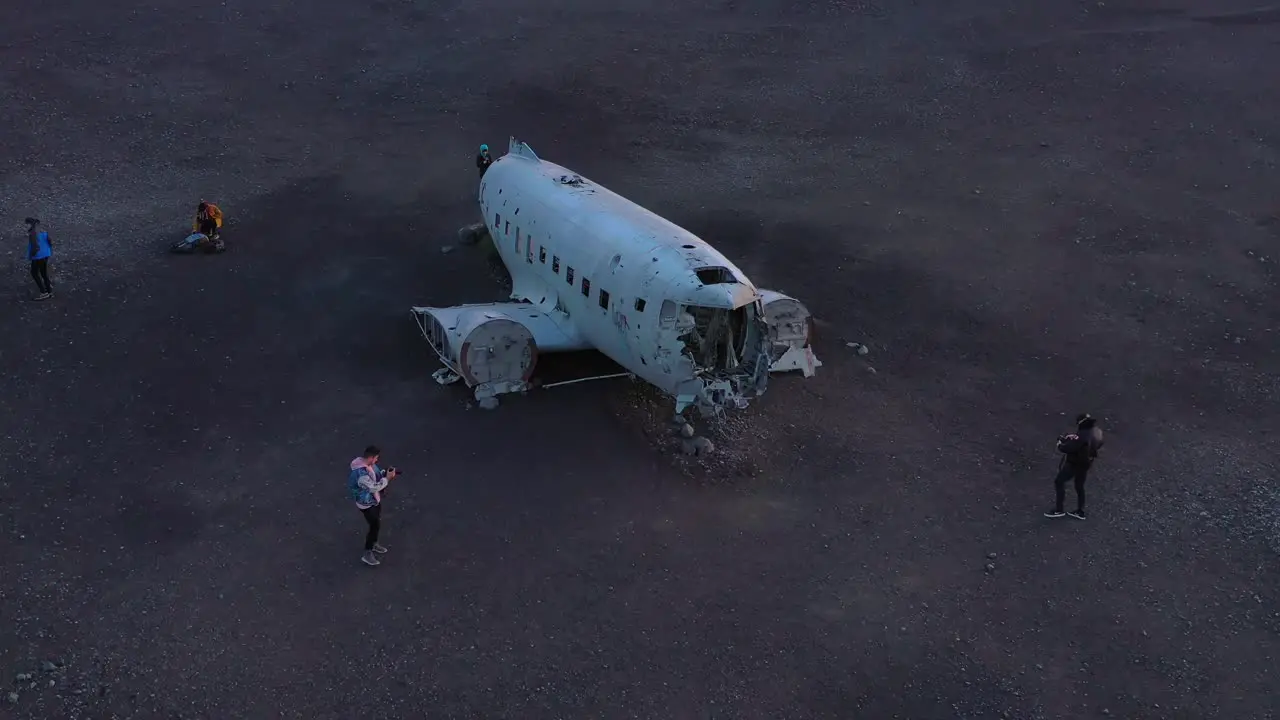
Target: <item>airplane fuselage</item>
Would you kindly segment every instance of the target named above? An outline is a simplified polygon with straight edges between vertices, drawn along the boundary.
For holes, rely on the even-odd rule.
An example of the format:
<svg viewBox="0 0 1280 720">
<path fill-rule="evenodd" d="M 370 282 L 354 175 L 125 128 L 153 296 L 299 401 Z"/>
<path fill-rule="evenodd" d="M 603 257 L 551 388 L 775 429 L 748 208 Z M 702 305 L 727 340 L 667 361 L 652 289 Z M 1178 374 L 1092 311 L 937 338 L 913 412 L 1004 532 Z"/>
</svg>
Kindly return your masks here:
<svg viewBox="0 0 1280 720">
<path fill-rule="evenodd" d="M 496 247 L 512 277 L 512 298 L 528 301 L 550 316 L 562 315 L 587 343 L 640 377 L 671 394 L 683 395 L 698 364 L 683 356 L 678 338 L 695 312 L 713 320 L 718 311 L 726 324 L 738 326 L 726 354 L 737 357 L 711 359 L 705 366 L 730 372 L 760 357 L 760 369 L 752 368 L 745 388 L 750 396 L 763 392 L 767 376 L 767 329 L 763 324 L 759 293 L 738 267 L 697 236 L 629 200 L 555 163 L 509 154 L 494 162 L 483 178 L 479 194 L 480 204 Z"/>
<path fill-rule="evenodd" d="M 808 376 L 818 364 L 808 347 L 809 315 L 797 301 L 774 291 L 759 291 L 736 265 L 696 235 L 571 170 L 537 157 L 528 146 L 513 139 L 508 153 L 492 163 L 481 180 L 478 197 L 487 230 L 512 279 L 512 303 L 414 309 L 423 332 L 447 366 L 480 393 L 510 392 L 526 386 L 539 353 L 596 349 L 634 374 L 676 398 L 677 409 L 740 407 L 766 390 L 770 370 L 803 369 Z"/>
</svg>

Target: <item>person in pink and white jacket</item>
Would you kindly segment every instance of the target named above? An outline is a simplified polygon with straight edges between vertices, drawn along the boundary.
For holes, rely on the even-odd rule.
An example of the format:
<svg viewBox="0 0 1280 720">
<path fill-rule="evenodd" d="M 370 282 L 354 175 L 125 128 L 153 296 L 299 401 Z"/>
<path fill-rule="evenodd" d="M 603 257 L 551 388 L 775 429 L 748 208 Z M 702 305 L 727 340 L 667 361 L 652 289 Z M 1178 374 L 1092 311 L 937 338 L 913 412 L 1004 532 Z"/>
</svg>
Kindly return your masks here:
<svg viewBox="0 0 1280 720">
<path fill-rule="evenodd" d="M 364 516 L 368 524 L 364 553 L 361 559 L 366 565 L 375 566 L 381 564 L 376 555 L 387 553 L 387 548 L 379 543 L 382 496 L 390 481 L 399 474 L 396 468 L 382 469 L 377 465 L 380 455 L 380 450 L 377 446 L 369 445 L 362 456 L 351 460 L 348 482 L 349 495 Z"/>
</svg>

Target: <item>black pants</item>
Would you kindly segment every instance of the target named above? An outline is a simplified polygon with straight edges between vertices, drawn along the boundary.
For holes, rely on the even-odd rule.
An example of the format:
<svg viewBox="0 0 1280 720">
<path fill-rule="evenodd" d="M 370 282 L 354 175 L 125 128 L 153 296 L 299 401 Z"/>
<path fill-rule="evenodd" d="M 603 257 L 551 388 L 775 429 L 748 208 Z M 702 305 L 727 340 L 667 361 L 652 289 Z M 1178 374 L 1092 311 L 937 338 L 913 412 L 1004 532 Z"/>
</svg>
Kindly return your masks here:
<svg viewBox="0 0 1280 720">
<path fill-rule="evenodd" d="M 1055 511 L 1063 512 L 1066 492 L 1066 482 L 1070 479 L 1074 479 L 1074 484 L 1077 497 L 1077 509 L 1083 511 L 1085 507 L 1085 483 L 1089 468 L 1076 466 L 1066 462 L 1061 468 L 1054 481 L 1055 485 L 1056 498 Z"/>
<path fill-rule="evenodd" d="M 200 232 L 211 238 L 216 234 L 218 234 L 218 229 L 216 221 L 209 219 L 211 220 L 202 220 L 200 223 Z"/>
<path fill-rule="evenodd" d="M 381 505 L 377 504 L 369 508 L 361 510 L 368 524 L 369 528 L 366 536 L 365 547 L 365 551 L 372 551 L 378 541 L 380 528 Z"/>
<path fill-rule="evenodd" d="M 51 293 L 52 288 L 48 273 L 48 258 L 44 258 L 31 261 L 31 275 L 38 287 L 40 293 Z"/>
</svg>

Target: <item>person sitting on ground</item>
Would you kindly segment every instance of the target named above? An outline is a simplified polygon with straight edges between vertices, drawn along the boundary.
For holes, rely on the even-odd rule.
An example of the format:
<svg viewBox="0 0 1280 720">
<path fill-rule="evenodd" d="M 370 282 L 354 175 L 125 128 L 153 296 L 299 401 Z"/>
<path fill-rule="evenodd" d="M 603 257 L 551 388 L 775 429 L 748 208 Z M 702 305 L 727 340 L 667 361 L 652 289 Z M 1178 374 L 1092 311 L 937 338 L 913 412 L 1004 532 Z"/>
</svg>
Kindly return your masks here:
<svg viewBox="0 0 1280 720">
<path fill-rule="evenodd" d="M 198 206 L 192 232 L 202 233 L 213 240 L 219 237 L 223 221 L 221 209 L 215 204 L 201 200 Z"/>
</svg>

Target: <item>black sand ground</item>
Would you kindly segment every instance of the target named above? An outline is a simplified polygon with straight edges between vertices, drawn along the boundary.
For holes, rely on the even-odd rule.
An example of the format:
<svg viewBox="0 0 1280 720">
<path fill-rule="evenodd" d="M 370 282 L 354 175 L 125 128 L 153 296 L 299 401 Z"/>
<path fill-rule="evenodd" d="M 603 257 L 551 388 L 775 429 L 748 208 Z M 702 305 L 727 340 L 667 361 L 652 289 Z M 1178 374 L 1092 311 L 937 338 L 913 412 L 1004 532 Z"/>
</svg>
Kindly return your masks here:
<svg viewBox="0 0 1280 720">
<path fill-rule="evenodd" d="M 0 5 L 0 203 L 11 259 L 1 298 L 0 670 L 17 699 L 2 714 L 22 718 L 614 718 L 1272 717 L 1276 713 L 1280 495 L 1276 488 L 1280 118 L 1278 10 L 1234 1 L 690 3 L 317 2 L 50 0 Z M 512 132 L 554 159 L 705 235 L 762 284 L 799 295 L 820 318 L 818 378 L 780 378 L 721 446 L 734 471 L 684 468 L 649 420 L 665 412 L 624 384 L 572 386 L 507 400 L 495 413 L 470 408 L 464 390 L 430 382 L 435 366 L 406 309 L 413 304 L 489 300 L 499 293 L 477 253 L 440 251 L 475 214 L 472 152 L 479 141 L 501 149 Z M 1046 520 L 1055 437 L 1082 408 L 1101 416 L 1110 440 L 1090 485 L 1090 519 Z M 345 463 L 371 440 L 408 471 L 388 496 L 385 564 L 360 566 L 361 519 L 342 493 Z M 165 255 L 202 195 L 227 210 L 229 254 L 208 258 Z M 20 219 L 38 214 L 58 241 L 53 302 L 30 303 Z"/>
</svg>

